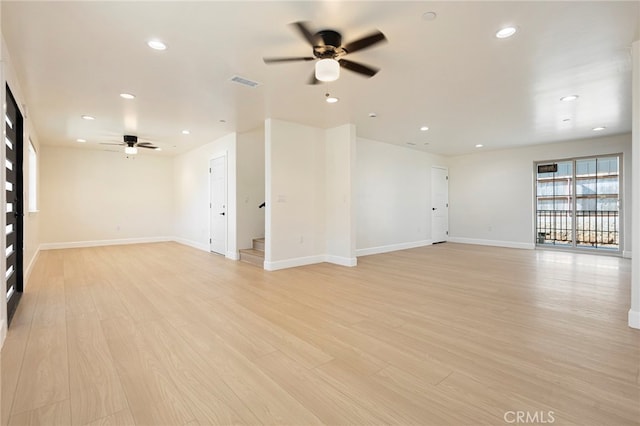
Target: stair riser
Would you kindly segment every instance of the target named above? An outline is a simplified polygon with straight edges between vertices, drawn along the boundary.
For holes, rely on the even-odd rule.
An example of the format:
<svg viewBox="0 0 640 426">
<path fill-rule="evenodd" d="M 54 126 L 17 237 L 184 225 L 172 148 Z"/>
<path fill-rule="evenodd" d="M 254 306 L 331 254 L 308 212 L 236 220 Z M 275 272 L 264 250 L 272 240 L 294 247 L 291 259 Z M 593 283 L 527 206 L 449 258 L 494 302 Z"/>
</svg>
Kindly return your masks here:
<svg viewBox="0 0 640 426">
<path fill-rule="evenodd" d="M 258 240 L 254 239 L 252 243 L 253 249 L 257 250 L 264 251 L 265 247 L 265 242 L 262 240 Z"/>
<path fill-rule="evenodd" d="M 264 266 L 264 259 L 263 257 L 255 256 L 248 254 L 242 254 L 241 252 L 240 257 L 240 261 L 241 261 L 255 265 L 261 268 L 265 267 Z"/>
</svg>

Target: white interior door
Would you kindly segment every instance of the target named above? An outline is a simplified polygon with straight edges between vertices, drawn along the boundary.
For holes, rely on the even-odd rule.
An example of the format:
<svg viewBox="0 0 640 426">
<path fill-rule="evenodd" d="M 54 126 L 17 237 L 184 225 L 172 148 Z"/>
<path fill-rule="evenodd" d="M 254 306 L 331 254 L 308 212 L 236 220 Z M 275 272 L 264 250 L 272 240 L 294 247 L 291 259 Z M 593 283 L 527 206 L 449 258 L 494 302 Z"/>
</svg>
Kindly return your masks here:
<svg viewBox="0 0 640 426">
<path fill-rule="evenodd" d="M 210 228 L 211 232 L 210 239 L 210 251 L 220 254 L 225 255 L 227 247 L 227 170 L 226 155 L 212 159 L 210 162 L 210 216 L 211 224 Z"/>
<path fill-rule="evenodd" d="M 431 175 L 432 203 L 432 238 L 434 243 L 447 241 L 448 237 L 448 169 L 440 167 L 432 167 Z"/>
</svg>

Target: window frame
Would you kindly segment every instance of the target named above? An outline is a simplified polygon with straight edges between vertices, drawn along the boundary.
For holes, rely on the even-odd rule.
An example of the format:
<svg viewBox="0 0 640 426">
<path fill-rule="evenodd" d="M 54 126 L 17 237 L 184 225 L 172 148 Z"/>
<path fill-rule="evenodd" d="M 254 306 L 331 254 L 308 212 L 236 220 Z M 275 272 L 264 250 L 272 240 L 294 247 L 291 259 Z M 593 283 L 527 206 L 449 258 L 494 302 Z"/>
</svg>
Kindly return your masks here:
<svg viewBox="0 0 640 426">
<path fill-rule="evenodd" d="M 624 197 L 624 155 L 620 152 L 615 153 L 597 154 L 584 156 L 545 160 L 541 161 L 534 161 L 533 166 L 533 235 L 535 248 L 566 250 L 580 252 L 592 252 L 600 254 L 608 254 L 620 256 L 623 254 L 624 240 L 624 211 L 623 207 Z M 582 197 L 577 192 L 577 163 L 581 160 L 595 160 L 608 157 L 617 157 L 618 161 L 618 204 L 617 208 L 618 220 L 618 249 L 610 248 L 603 246 L 592 247 L 577 243 L 577 217 L 576 212 L 581 210 L 577 209 L 578 199 Z M 570 245 L 540 243 L 538 232 L 538 166 L 543 165 L 564 162 L 571 162 L 572 166 L 572 170 L 570 196 L 572 200 L 570 208 L 571 212 L 572 228 L 572 240 Z"/>
</svg>

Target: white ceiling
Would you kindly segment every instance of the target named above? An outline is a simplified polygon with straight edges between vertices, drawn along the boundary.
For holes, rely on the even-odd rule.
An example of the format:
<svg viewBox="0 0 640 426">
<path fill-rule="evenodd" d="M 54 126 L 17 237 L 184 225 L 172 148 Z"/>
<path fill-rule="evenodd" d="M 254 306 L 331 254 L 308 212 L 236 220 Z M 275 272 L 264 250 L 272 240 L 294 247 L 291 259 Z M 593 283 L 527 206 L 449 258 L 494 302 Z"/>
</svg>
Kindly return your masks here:
<svg viewBox="0 0 640 426">
<path fill-rule="evenodd" d="M 2 30 L 25 95 L 29 114 L 42 144 L 80 146 L 76 138 L 87 139 L 86 147 L 105 149 L 99 142 L 119 141 L 124 133 L 133 133 L 157 143 L 164 151 L 147 155 L 177 154 L 234 131 L 248 131 L 272 117 L 325 128 L 355 122 L 359 136 L 446 155 L 473 152 L 477 143 L 491 149 L 631 132 L 631 43 L 639 38 L 640 2 L 453 2 L 345 1 L 169 2 L 141 1 L 119 2 L 2 2 Z M 306 85 L 314 67 L 312 62 L 265 65 L 263 56 L 310 56 L 312 48 L 288 25 L 296 21 L 309 21 L 314 29 L 336 29 L 347 43 L 377 28 L 385 34 L 389 42 L 352 54 L 347 58 L 382 68 L 375 77 L 368 79 L 344 70 L 338 81 L 327 85 Z M 494 32 L 505 26 L 517 26 L 519 30 L 511 39 L 497 39 Z M 234 74 L 262 83 L 253 89 L 229 82 Z M 162 39 L 169 47 L 165 52 L 151 50 L 145 43 L 152 38 Z M 332 106 L 323 101 L 326 90 L 341 100 Z M 437 12 L 437 19 L 428 22 L 421 17 L 427 11 Z M 118 95 L 124 91 L 137 95 L 136 100 L 122 100 Z M 560 102 L 560 96 L 578 94 L 576 102 Z M 93 122 L 80 119 L 83 113 L 97 117 Z M 607 126 L 603 132 L 592 132 L 595 126 Z M 418 130 L 423 124 L 431 128 L 425 132 Z M 191 135 L 181 135 L 182 129 L 190 129 Z"/>
</svg>

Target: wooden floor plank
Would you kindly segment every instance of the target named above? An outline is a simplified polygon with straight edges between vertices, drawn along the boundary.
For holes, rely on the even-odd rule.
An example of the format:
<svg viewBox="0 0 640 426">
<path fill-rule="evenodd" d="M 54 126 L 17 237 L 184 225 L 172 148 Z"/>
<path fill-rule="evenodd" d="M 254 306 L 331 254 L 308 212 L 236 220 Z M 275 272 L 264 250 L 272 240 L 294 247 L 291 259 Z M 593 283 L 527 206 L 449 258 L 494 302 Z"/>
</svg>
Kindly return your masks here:
<svg viewBox="0 0 640 426">
<path fill-rule="evenodd" d="M 63 324 L 59 327 L 45 327 L 33 328 L 30 333 L 18 382 L 16 387 L 14 400 L 11 413 L 19 413 L 40 408 L 58 402 L 69 399 L 69 377 L 67 352 L 66 331 Z"/>
<path fill-rule="evenodd" d="M 135 426 L 135 421 L 129 409 L 125 410 L 121 411 L 94 421 L 90 423 L 87 423 L 87 426 Z"/>
<path fill-rule="evenodd" d="M 274 352 L 257 359 L 256 364 L 291 395 L 311 411 L 326 424 L 330 425 L 347 424 L 378 424 L 383 423 L 384 419 L 376 416 L 366 405 L 359 404 L 359 399 L 347 393 L 342 392 L 323 379 L 315 370 L 305 368 L 289 358 L 281 352 Z"/>
<path fill-rule="evenodd" d="M 9 421 L 9 426 L 67 426 L 71 424 L 71 415 L 69 403 L 69 399 L 48 405 L 32 410 L 17 414 L 11 417 Z"/>
<path fill-rule="evenodd" d="M 129 408 L 128 404 L 99 321 L 96 316 L 87 318 L 71 319 L 67 321 L 68 344 L 70 372 L 70 394 L 72 418 L 72 425 L 82 425 Z"/>
<path fill-rule="evenodd" d="M 640 425 L 640 332 L 627 326 L 630 274 L 629 259 L 552 251 L 507 249 L 449 243 L 359 258 L 357 268 L 322 264 L 271 272 L 175 243 L 160 243 L 44 251 L 39 254 L 1 353 L 1 424 L 127 425 L 388 424 L 442 425 L 447 424 L 504 424 L 506 412 L 554 413 L 556 425 Z"/>
</svg>

